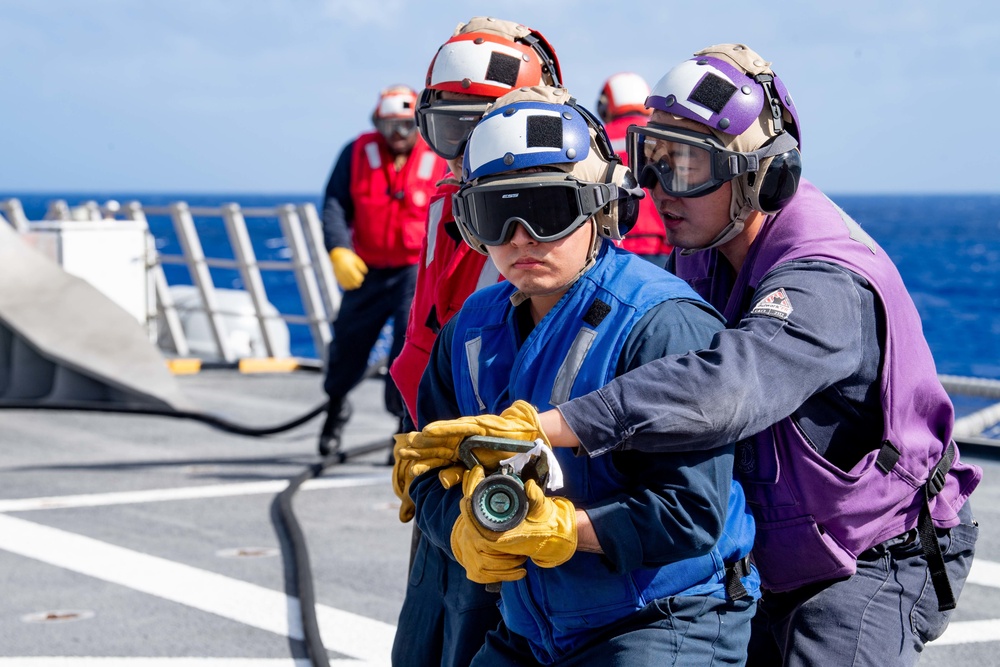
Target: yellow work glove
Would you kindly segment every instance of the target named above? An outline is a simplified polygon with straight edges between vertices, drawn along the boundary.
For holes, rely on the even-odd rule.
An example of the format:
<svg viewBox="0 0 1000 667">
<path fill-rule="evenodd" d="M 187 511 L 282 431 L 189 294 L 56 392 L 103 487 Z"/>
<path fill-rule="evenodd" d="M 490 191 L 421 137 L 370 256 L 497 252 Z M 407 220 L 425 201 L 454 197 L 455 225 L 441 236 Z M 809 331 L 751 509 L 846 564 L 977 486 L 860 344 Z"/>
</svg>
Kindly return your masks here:
<svg viewBox="0 0 1000 667">
<path fill-rule="evenodd" d="M 411 460 L 402 459 L 399 454 L 400 450 L 408 446 L 412 438 L 420 435 L 418 431 L 394 435 L 394 445 L 393 449 L 394 463 L 392 478 L 393 491 L 401 502 L 399 514 L 400 521 L 406 523 L 414 517 L 415 506 L 409 495 L 409 486 L 416 475 L 413 470 L 415 462 Z M 427 460 L 424 464 L 431 464 L 420 472 L 447 465 L 452 462 L 448 460 Z M 454 466 L 440 472 L 442 475 L 456 467 L 458 471 L 458 477 L 460 481 L 464 466 Z M 444 488 L 450 488 L 449 484 Z"/>
<path fill-rule="evenodd" d="M 438 476 L 439 481 L 443 488 L 449 489 L 463 482 L 465 476 L 468 472 L 464 465 L 454 465 L 439 471 Z"/>
<path fill-rule="evenodd" d="M 478 525 L 472 515 L 470 497 L 475 487 L 485 476 L 482 466 L 476 466 L 466 474 L 463 483 L 462 511 L 453 528 L 451 535 L 451 547 L 457 561 L 465 568 L 468 578 L 475 582 L 484 584 L 518 580 L 527 575 L 524 566 L 526 556 L 505 553 L 494 548 L 490 541 L 484 538 Z"/>
<path fill-rule="evenodd" d="M 394 438 L 394 446 L 393 450 L 394 460 L 392 483 L 394 493 L 401 501 L 399 516 L 400 521 L 404 523 L 409 522 L 413 518 L 415 511 L 415 506 L 409 495 L 409 487 L 413 477 L 411 472 L 412 462 L 399 459 L 398 450 L 406 444 L 405 434 L 396 434 Z"/>
<path fill-rule="evenodd" d="M 426 426 L 408 447 L 400 449 L 399 457 L 421 462 L 414 467 L 415 474 L 421 474 L 429 468 L 422 468 L 425 462 L 442 460 L 459 461 L 458 450 L 462 441 L 469 436 L 489 436 L 531 441 L 541 438 L 545 443 L 549 443 L 539 424 L 537 410 L 527 402 L 519 400 L 499 415 L 484 415 L 434 422 Z M 511 452 L 474 448 L 473 452 L 484 466 L 495 468 L 499 461 L 514 456 Z"/>
<path fill-rule="evenodd" d="M 329 254 L 336 280 L 344 290 L 353 290 L 359 288 L 362 284 L 368 271 L 368 267 L 362 259 L 350 249 L 345 247 L 334 247 Z"/>
<path fill-rule="evenodd" d="M 560 497 L 547 497 L 537 483 L 530 479 L 525 482 L 524 490 L 528 499 L 528 513 L 520 525 L 503 532 L 494 532 L 480 526 L 472 517 L 471 494 L 477 484 L 484 478 L 480 470 L 478 477 L 474 468 L 467 476 L 463 486 L 465 493 L 462 503 L 463 515 L 467 514 L 480 536 L 492 545 L 493 549 L 505 553 L 529 557 L 538 567 L 551 568 L 563 564 L 575 554 L 578 542 L 576 519 L 576 509 L 570 500 Z"/>
</svg>

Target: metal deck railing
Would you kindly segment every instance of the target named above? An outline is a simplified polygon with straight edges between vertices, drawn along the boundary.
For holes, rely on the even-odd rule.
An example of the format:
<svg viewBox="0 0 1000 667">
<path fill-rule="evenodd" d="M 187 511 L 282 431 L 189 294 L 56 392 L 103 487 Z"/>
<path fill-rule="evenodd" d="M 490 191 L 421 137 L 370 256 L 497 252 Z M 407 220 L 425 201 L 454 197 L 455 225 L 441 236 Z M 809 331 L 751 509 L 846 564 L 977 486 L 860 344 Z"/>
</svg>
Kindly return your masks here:
<svg viewBox="0 0 1000 667">
<path fill-rule="evenodd" d="M 294 274 L 305 315 L 280 313 L 276 316 L 290 324 L 308 324 L 318 358 L 324 358 L 331 335 L 330 324 L 339 311 L 341 294 L 326 256 L 319 217 L 313 204 L 286 204 L 275 207 L 243 208 L 236 204 L 225 204 L 219 207 L 190 207 L 183 201 L 164 206 L 143 206 L 138 202 L 130 202 L 123 207 L 112 201 L 99 205 L 93 201 L 72 209 L 61 199 L 49 204 L 46 220 L 96 220 L 120 218 L 145 223 L 148 232 L 147 216 L 170 216 L 182 251 L 180 255 L 157 253 L 149 233 L 151 251 L 148 269 L 155 287 L 156 309 L 149 317 L 161 317 L 178 356 L 189 355 L 188 343 L 163 270 L 164 265 L 185 265 L 200 295 L 219 357 L 228 362 L 237 361 L 228 343 L 223 316 L 244 314 L 228 312 L 219 305 L 210 268 L 236 269 L 253 304 L 267 356 L 274 356 L 274 347 L 266 325 L 274 316 L 264 308 L 268 302 L 261 271 L 290 271 Z M 290 260 L 257 260 L 245 219 L 261 217 L 277 218 L 291 256 Z M 985 434 L 1000 424 L 1000 401 L 955 420 L 955 438 L 998 442 Z M 206 257 L 195 220 L 200 217 L 222 217 L 234 259 Z M 952 396 L 970 396 L 1000 400 L 1000 380 L 940 375 L 943 386 Z M 31 226 L 18 199 L 0 201 L 0 211 L 19 232 L 30 232 Z"/>
<path fill-rule="evenodd" d="M 155 290 L 155 309 L 148 315 L 147 328 L 152 331 L 157 317 L 161 321 L 177 355 L 186 356 L 190 354 L 188 341 L 164 271 L 164 265 L 182 265 L 186 267 L 199 294 L 219 358 L 229 363 L 238 360 L 228 341 L 224 316 L 241 316 L 246 314 L 231 312 L 220 306 L 210 268 L 236 270 L 251 301 L 267 356 L 276 356 L 276 347 L 267 326 L 268 322 L 276 317 L 287 323 L 308 326 L 318 359 L 324 359 L 331 336 L 330 323 L 339 311 L 341 294 L 326 256 L 319 216 L 313 203 L 285 204 L 274 207 L 242 207 L 232 202 L 218 207 L 191 206 L 181 201 L 165 206 L 144 206 L 135 200 L 122 206 L 112 200 L 101 206 L 92 201 L 72 209 L 61 199 L 49 204 L 45 219 L 51 221 L 124 219 L 144 223 L 148 234 L 150 251 L 147 271 Z M 265 307 L 269 302 L 262 276 L 263 271 L 293 271 L 304 314 L 280 312 L 276 315 Z M 277 218 L 284 241 L 290 253 L 290 260 L 258 260 L 247 225 L 247 218 Z M 198 229 L 197 218 L 214 217 L 223 219 L 233 259 L 206 256 Z M 182 254 L 163 254 L 156 250 L 148 222 L 150 216 L 170 216 Z M 32 224 L 25 215 L 19 199 L 0 201 L 0 211 L 19 232 L 30 232 Z"/>
</svg>

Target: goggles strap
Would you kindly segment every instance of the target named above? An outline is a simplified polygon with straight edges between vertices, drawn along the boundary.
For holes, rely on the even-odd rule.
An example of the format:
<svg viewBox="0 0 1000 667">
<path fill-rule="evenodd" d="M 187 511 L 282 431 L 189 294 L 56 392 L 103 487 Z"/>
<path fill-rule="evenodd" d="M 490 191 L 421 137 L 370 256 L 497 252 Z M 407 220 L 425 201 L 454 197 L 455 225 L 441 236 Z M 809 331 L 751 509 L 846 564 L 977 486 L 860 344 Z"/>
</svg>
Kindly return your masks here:
<svg viewBox="0 0 1000 667">
<path fill-rule="evenodd" d="M 774 78 L 773 74 L 762 73 L 754 76 L 754 80 L 760 85 L 764 92 L 766 99 L 771 111 L 773 127 L 774 132 L 779 133 L 783 130 L 782 107 L 774 88 L 773 82 Z"/>
<path fill-rule="evenodd" d="M 767 158 L 779 155 L 798 147 L 798 143 L 792 135 L 786 132 L 782 132 L 764 146 L 752 152 L 740 153 L 731 153 L 728 158 L 729 172 L 733 178 L 737 178 L 747 173 L 759 172 L 761 163 Z M 745 163 L 742 167 L 740 163 L 744 159 Z"/>
<path fill-rule="evenodd" d="M 607 209 L 610 204 L 623 199 L 632 198 L 641 199 L 645 197 L 645 193 L 641 186 L 637 184 L 633 187 L 625 187 L 611 183 L 603 183 L 593 185 L 595 206 L 594 210 L 590 212 L 591 216 L 595 214 L 603 208 Z"/>
</svg>

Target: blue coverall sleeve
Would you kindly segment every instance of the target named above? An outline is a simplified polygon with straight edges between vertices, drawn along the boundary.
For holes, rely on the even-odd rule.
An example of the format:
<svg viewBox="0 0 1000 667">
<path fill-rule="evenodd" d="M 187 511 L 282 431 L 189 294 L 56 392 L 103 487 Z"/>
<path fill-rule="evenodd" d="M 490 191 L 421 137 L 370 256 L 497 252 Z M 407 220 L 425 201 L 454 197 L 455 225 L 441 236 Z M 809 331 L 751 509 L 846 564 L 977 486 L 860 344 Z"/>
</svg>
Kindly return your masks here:
<svg viewBox="0 0 1000 667">
<path fill-rule="evenodd" d="M 821 261 L 800 261 L 783 264 L 764 277 L 751 299 L 749 313 L 732 327 L 718 333 L 707 347 L 687 354 L 667 356 L 626 373 L 599 390 L 558 406 L 559 410 L 588 453 L 593 456 L 612 450 L 675 451 L 723 446 L 755 434 L 798 410 L 811 396 L 854 374 L 862 362 L 863 348 L 860 320 L 873 317 L 861 305 L 870 302 L 859 291 L 867 288 L 841 267 Z M 784 290 L 792 310 L 785 318 L 751 312 L 755 303 L 779 288 Z"/>
<path fill-rule="evenodd" d="M 462 417 L 458 407 L 451 370 L 451 346 L 454 330 L 454 318 L 442 328 L 432 348 L 430 359 L 418 387 L 417 410 L 417 427 L 421 428 L 432 421 Z M 460 486 L 446 491 L 439 482 L 435 469 L 415 478 L 411 484 L 409 492 L 415 506 L 415 518 L 424 538 L 429 540 L 454 559 L 450 544 L 451 531 L 459 516 L 462 493 Z"/>
<path fill-rule="evenodd" d="M 725 521 L 733 466 L 732 446 L 705 451 L 690 451 L 674 453 L 616 452 L 612 453 L 614 466 L 628 481 L 627 491 L 585 508 L 604 552 L 604 557 L 611 571 L 623 573 L 642 567 L 655 567 L 698 556 L 710 551 L 721 535 Z M 620 357 L 618 371 L 622 373 L 664 356 L 707 346 L 722 327 L 721 319 L 711 308 L 696 302 L 680 300 L 666 302 L 649 312 L 631 332 Z"/>
<path fill-rule="evenodd" d="M 323 204 L 322 219 L 324 242 L 328 252 L 335 247 L 352 247 L 350 227 L 353 222 L 354 208 L 350 190 L 350 181 L 352 162 L 353 142 L 350 142 L 340 153 L 326 185 Z"/>
</svg>

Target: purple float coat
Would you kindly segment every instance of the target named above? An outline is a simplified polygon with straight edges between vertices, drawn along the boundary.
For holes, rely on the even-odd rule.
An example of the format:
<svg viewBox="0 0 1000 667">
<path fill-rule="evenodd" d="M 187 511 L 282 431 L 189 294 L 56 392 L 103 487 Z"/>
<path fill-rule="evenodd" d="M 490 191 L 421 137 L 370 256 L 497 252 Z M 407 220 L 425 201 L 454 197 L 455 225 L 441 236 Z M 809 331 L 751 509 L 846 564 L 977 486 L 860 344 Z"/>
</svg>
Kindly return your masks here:
<svg viewBox="0 0 1000 667">
<path fill-rule="evenodd" d="M 780 593 L 809 583 L 851 575 L 856 569 L 856 556 L 866 549 L 916 526 L 923 499 L 922 486 L 952 437 L 953 408 L 936 375 L 933 359 L 923 335 L 919 316 L 896 269 L 885 253 L 855 222 L 813 186 L 803 180 L 795 197 L 781 212 L 768 218 L 750 250 L 726 304 L 719 304 L 709 271 L 713 253 L 701 252 L 678 258 L 676 271 L 717 307 L 724 306 L 723 314 L 734 327 L 764 300 L 745 307 L 745 295 L 753 292 L 764 277 L 779 265 L 796 260 L 815 260 L 838 265 L 865 278 L 878 297 L 885 321 L 880 393 L 884 422 L 883 440 L 899 451 L 899 458 L 887 473 L 876 465 L 878 446 L 848 471 L 839 470 L 814 449 L 790 416 L 742 442 L 737 452 L 737 472 L 758 520 L 754 557 L 766 588 Z M 957 460 L 957 456 L 941 493 L 930 501 L 931 515 L 937 528 L 950 528 L 958 523 L 957 513 L 982 477 L 981 469 Z"/>
</svg>

